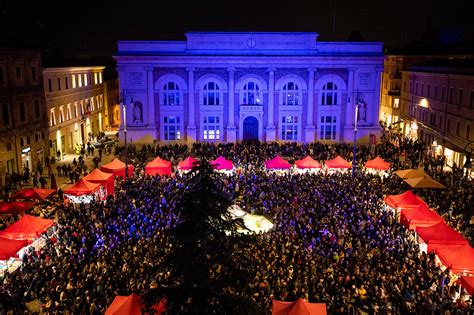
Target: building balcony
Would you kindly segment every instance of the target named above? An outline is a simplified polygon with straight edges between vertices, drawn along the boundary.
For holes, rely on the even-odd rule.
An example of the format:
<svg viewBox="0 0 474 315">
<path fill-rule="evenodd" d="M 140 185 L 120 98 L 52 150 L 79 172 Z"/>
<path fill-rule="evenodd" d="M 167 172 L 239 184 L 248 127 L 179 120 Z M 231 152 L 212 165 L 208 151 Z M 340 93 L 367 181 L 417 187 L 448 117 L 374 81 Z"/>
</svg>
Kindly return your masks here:
<svg viewBox="0 0 474 315">
<path fill-rule="evenodd" d="M 401 91 L 399 90 L 389 90 L 388 93 L 389 96 L 399 96 L 401 95 Z"/>
</svg>

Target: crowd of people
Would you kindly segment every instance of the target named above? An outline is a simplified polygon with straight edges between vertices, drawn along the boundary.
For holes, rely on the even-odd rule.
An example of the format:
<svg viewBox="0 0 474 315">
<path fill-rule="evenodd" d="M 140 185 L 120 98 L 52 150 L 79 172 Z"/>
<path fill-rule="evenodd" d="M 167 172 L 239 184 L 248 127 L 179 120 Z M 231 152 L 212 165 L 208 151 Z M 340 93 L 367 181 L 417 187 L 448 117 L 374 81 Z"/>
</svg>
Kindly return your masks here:
<svg viewBox="0 0 474 315">
<path fill-rule="evenodd" d="M 385 140 L 374 148 L 359 147 L 357 154 L 358 170 L 354 177 L 347 171 L 327 176 L 320 174 L 276 174 L 263 169 L 264 161 L 279 154 L 293 160 L 309 155 L 318 160 L 326 160 L 338 155 L 352 161 L 352 146 L 345 144 L 294 144 L 259 143 L 178 145 L 130 147 L 128 153 L 137 170 L 128 181 L 117 180 L 115 198 L 109 197 L 106 202 L 94 202 L 88 205 L 60 206 L 56 214 L 57 224 L 54 236 L 46 240 L 46 246 L 25 256 L 21 269 L 4 277 L 0 291 L 0 300 L 5 301 L 3 306 L 19 313 L 27 310 L 26 302 L 40 300 L 45 314 L 102 314 L 116 295 L 145 294 L 157 286 L 170 284 L 174 281 L 160 263 L 173 247 L 165 232 L 180 222 L 174 208 L 185 190 L 189 175 L 179 173 L 169 178 L 145 176 L 140 169 L 155 155 L 172 161 L 175 167 L 178 160 L 190 154 L 201 159 L 213 159 L 220 155 L 232 160 L 241 171 L 222 178 L 222 191 L 233 199 L 247 212 L 265 215 L 274 223 L 273 230 L 257 235 L 257 244 L 244 248 L 237 248 L 238 254 L 252 257 L 253 265 L 246 266 L 254 272 L 254 279 L 242 294 L 254 299 L 269 313 L 272 299 L 293 301 L 300 297 L 312 302 L 326 303 L 329 314 L 341 314 L 358 309 L 369 313 L 388 314 L 428 313 L 446 311 L 462 314 L 472 312 L 472 302 L 464 296 L 458 298 L 459 287 L 448 270 L 444 271 L 435 261 L 434 255 L 421 253 L 413 234 L 397 222 L 391 212 L 384 210 L 382 199 L 385 195 L 403 192 L 408 187 L 395 174 L 386 178 L 362 172 L 363 162 L 378 155 L 391 163 L 393 169 L 423 165 L 430 175 L 448 187 L 442 191 L 420 190 L 415 192 L 473 242 L 469 222 L 474 206 L 474 187 L 457 169 L 448 174 L 438 167 L 436 158 L 428 156 L 422 143 L 405 140 L 395 145 Z M 116 147 L 115 154 L 120 155 L 124 148 Z"/>
</svg>

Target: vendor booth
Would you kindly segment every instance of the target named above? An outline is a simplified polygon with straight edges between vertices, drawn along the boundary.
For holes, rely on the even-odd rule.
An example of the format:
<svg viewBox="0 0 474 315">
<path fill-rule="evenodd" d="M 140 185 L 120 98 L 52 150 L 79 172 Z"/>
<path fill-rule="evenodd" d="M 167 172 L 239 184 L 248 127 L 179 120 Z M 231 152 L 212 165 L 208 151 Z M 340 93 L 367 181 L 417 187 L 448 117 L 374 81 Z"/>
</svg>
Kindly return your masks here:
<svg viewBox="0 0 474 315">
<path fill-rule="evenodd" d="M 444 186 L 438 182 L 430 178 L 426 177 L 416 177 L 418 178 L 414 178 L 404 179 L 404 181 L 412 187 L 416 188 L 440 189 L 445 187 Z"/>
<path fill-rule="evenodd" d="M 400 214 L 400 223 L 410 230 L 414 230 L 418 227 L 425 227 L 432 226 L 444 221 L 442 217 L 437 214 L 437 213 L 422 205 L 414 208 L 403 209 Z"/>
<path fill-rule="evenodd" d="M 82 178 L 87 181 L 87 182 L 100 184 L 103 188 L 106 196 L 110 195 L 114 195 L 114 178 L 113 174 L 104 172 L 98 169 L 94 169 L 93 171 L 84 177 Z"/>
<path fill-rule="evenodd" d="M 430 176 L 423 171 L 424 170 L 412 169 L 407 169 L 403 170 L 399 170 L 394 172 L 396 175 L 403 179 L 415 178 L 424 177 L 428 177 Z"/>
<path fill-rule="evenodd" d="M 149 162 L 145 167 L 145 174 L 153 176 L 157 175 L 162 176 L 171 176 L 172 170 L 172 163 L 169 161 L 159 158 L 161 157 L 156 157 L 154 160 Z"/>
<path fill-rule="evenodd" d="M 11 257 L 18 258 L 18 253 L 23 247 L 28 246 L 28 241 L 25 239 L 18 240 L 14 239 L 10 239 L 2 237 L 0 237 L 0 260 L 9 260 Z"/>
<path fill-rule="evenodd" d="M 132 295 L 126 296 L 122 296 L 116 295 L 110 306 L 106 309 L 105 315 L 140 315 L 145 313 L 141 311 L 146 307 L 141 297 L 134 293 L 130 294 Z M 160 302 L 151 306 L 154 315 L 159 315 L 163 314 L 166 310 L 166 306 L 164 301 L 160 301 Z"/>
<path fill-rule="evenodd" d="M 50 196 L 51 195 L 57 191 L 53 189 L 50 189 L 28 188 L 30 189 L 24 189 L 16 193 L 9 198 L 12 199 L 33 200 L 43 200 Z"/>
<path fill-rule="evenodd" d="M 474 293 L 474 276 L 463 276 L 460 278 L 460 282 L 461 286 L 465 288 L 468 293 L 472 296 Z"/>
<path fill-rule="evenodd" d="M 125 163 L 116 158 L 115 159 L 111 161 L 111 162 L 100 167 L 100 170 L 107 173 L 112 173 L 114 176 L 125 177 Z M 127 165 L 128 171 L 128 175 L 130 176 L 133 172 L 134 168 L 133 165 L 129 164 Z"/>
<path fill-rule="evenodd" d="M 398 195 L 388 195 L 388 196 L 384 198 L 385 203 L 390 207 L 394 209 L 404 209 L 416 207 L 420 206 L 424 206 L 427 208 L 429 208 L 428 204 L 422 200 L 419 196 L 415 195 L 412 191 L 407 191 L 403 193 Z"/>
<path fill-rule="evenodd" d="M 440 222 L 440 223 L 430 226 L 425 227 L 419 226 L 415 229 L 418 235 L 427 245 L 428 252 L 435 250 L 438 246 L 445 245 L 461 245 L 468 244 L 468 241 L 458 232 L 449 226 L 444 222 Z"/>
<path fill-rule="evenodd" d="M 470 273 L 470 274 L 474 273 L 474 249 L 470 245 L 466 244 L 461 246 L 460 245 L 440 246 L 435 249 L 435 252 L 438 256 L 443 265 L 450 269 L 453 273 L 457 274 Z"/>
<path fill-rule="evenodd" d="M 296 160 L 295 163 L 296 167 L 300 170 L 313 171 L 318 171 L 322 169 L 322 165 L 319 161 L 315 160 L 310 156 L 309 155 L 304 158 L 300 160 Z"/>
<path fill-rule="evenodd" d="M 273 158 L 273 159 L 265 161 L 265 165 L 268 170 L 286 170 L 291 168 L 291 167 L 290 163 L 282 158 L 281 156 L 277 155 Z"/>
<path fill-rule="evenodd" d="M 54 225 L 54 221 L 49 219 L 44 219 L 36 217 L 29 215 L 24 215 L 21 219 L 11 225 L 2 231 L 0 231 L 0 237 L 16 240 L 26 240 L 31 241 L 37 238 L 51 227 Z"/>
<path fill-rule="evenodd" d="M 299 298 L 296 302 L 289 302 L 274 300 L 272 302 L 272 315 L 327 315 L 326 304 L 324 303 L 310 303 L 303 299 Z"/>
<path fill-rule="evenodd" d="M 196 159 L 190 156 L 184 160 L 178 163 L 178 170 L 181 171 L 187 171 L 191 170 L 194 166 L 198 166 L 199 165 L 199 161 Z"/>
<path fill-rule="evenodd" d="M 0 202 L 0 215 L 13 215 L 22 213 L 25 211 L 34 207 L 34 203 L 30 202 L 20 202 L 16 201 L 8 202 L 2 201 L 4 202 Z"/>
<path fill-rule="evenodd" d="M 385 161 L 381 158 L 379 157 L 375 157 L 377 158 L 367 161 L 364 166 L 366 170 L 370 173 L 377 173 L 379 174 L 388 172 L 390 168 L 390 163 Z"/>
<path fill-rule="evenodd" d="M 72 185 L 68 188 L 64 190 L 64 195 L 65 199 L 69 200 L 74 203 L 89 203 L 93 200 L 105 199 L 105 194 L 104 190 L 101 185 L 102 184 L 97 183 L 93 183 L 89 182 L 83 178 L 80 181 Z"/>
<path fill-rule="evenodd" d="M 329 172 L 334 172 L 336 171 L 349 169 L 352 167 L 351 163 L 350 163 L 342 158 L 341 156 L 338 156 L 334 158 L 335 159 L 325 161 L 326 170 Z"/>
<path fill-rule="evenodd" d="M 214 168 L 215 169 L 219 171 L 230 171 L 234 168 L 233 163 L 231 160 L 228 160 L 223 157 L 224 156 L 220 156 L 214 160 L 210 161 L 210 163 Z"/>
</svg>

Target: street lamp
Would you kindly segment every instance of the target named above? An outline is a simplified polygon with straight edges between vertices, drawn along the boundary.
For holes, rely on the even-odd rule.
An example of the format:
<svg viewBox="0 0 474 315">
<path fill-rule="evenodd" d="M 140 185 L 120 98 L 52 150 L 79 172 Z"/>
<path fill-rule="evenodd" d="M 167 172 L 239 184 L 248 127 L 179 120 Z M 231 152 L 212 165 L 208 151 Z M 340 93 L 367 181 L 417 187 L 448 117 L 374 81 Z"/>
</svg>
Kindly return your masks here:
<svg viewBox="0 0 474 315">
<path fill-rule="evenodd" d="M 358 99 L 358 94 L 357 97 L 355 105 L 355 109 L 354 128 L 354 132 L 353 151 L 352 172 L 352 177 L 356 176 L 355 175 L 356 163 L 356 151 L 357 147 L 356 143 L 357 139 L 357 129 L 358 111 L 358 106 L 359 108 Z"/>
</svg>

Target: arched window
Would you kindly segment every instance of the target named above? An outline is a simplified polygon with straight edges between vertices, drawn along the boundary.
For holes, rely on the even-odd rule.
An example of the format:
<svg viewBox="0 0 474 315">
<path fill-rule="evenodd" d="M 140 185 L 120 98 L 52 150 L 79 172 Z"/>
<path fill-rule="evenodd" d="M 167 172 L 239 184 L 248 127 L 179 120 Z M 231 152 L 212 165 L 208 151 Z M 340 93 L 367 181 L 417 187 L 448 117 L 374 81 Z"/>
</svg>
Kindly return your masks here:
<svg viewBox="0 0 474 315">
<path fill-rule="evenodd" d="M 207 83 L 206 83 L 203 88 L 203 105 L 221 105 L 220 95 L 220 91 L 219 86 L 216 82 L 211 81 Z"/>
<path fill-rule="evenodd" d="M 179 105 L 181 104 L 179 86 L 174 82 L 168 82 L 164 85 L 163 90 L 163 105 L 171 105 L 169 106 L 175 105 Z"/>
<path fill-rule="evenodd" d="M 335 83 L 331 82 L 327 82 L 323 87 L 321 91 L 321 105 L 325 106 L 338 105 L 338 91 L 337 86 Z"/>
<path fill-rule="evenodd" d="M 243 99 L 242 97 L 243 104 L 248 105 L 259 105 L 261 101 L 260 89 L 259 85 L 256 82 L 250 81 L 244 85 L 243 90 Z"/>
<path fill-rule="evenodd" d="M 284 86 L 281 92 L 282 94 L 282 104 L 280 105 L 300 105 L 300 93 L 298 85 L 294 82 L 289 82 L 284 85 Z"/>
</svg>

